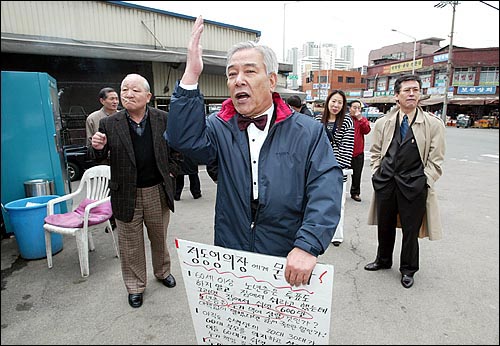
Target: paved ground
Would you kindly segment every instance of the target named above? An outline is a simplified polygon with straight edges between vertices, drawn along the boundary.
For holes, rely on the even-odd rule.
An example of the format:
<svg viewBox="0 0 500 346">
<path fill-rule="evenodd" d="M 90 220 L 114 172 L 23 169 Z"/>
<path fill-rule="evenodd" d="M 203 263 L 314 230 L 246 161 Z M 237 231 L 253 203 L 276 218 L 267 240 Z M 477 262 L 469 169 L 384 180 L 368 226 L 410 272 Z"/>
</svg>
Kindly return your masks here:
<svg viewBox="0 0 500 346">
<path fill-rule="evenodd" d="M 470 130 L 469 134 L 478 141 L 478 145 L 486 155 L 466 158 L 449 148 L 443 177 L 437 184 L 442 217 L 445 228 L 444 239 L 436 242 L 420 241 L 421 269 L 415 277 L 415 286 L 404 290 L 399 281 L 398 263 L 401 237 L 398 233 L 393 269 L 379 272 L 366 272 L 362 267 L 374 259 L 376 251 L 376 227 L 366 225 L 366 213 L 372 191 L 367 163 L 363 175 L 361 204 L 348 198 L 346 203 L 345 242 L 338 248 L 331 246 L 319 261 L 335 265 L 330 344 L 434 344 L 445 345 L 462 344 L 499 345 L 499 203 L 498 131 Z M 149 280 L 143 307 L 135 310 L 129 307 L 121 276 L 119 261 L 114 255 L 111 236 L 102 232 L 95 234 L 96 251 L 90 254 L 90 277 L 81 279 L 74 237 L 64 237 L 64 249 L 53 258 L 55 267 L 48 270 L 46 260 L 26 261 L 18 257 L 15 239 L 3 240 L 1 244 L 2 265 L 1 300 L 1 344 L 196 344 L 195 336 L 179 264 L 173 241 L 177 238 L 212 244 L 213 209 L 216 186 L 203 170 L 200 174 L 203 197 L 195 201 L 189 194 L 187 181 L 181 201 L 176 203 L 176 213 L 172 215 L 169 231 L 169 247 L 172 257 L 172 270 L 178 282 L 177 288 L 169 289 L 154 279 L 149 265 Z M 449 142 L 462 130 L 448 129 Z"/>
</svg>

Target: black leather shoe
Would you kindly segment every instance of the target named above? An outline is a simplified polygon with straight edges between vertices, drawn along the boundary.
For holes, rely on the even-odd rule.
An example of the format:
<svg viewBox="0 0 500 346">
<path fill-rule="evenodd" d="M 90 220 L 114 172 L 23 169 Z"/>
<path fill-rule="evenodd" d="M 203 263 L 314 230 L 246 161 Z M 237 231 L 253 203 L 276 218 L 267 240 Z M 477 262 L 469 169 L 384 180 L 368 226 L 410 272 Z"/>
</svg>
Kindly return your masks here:
<svg viewBox="0 0 500 346">
<path fill-rule="evenodd" d="M 180 196 L 175 195 L 174 198 L 175 201 L 180 201 Z"/>
<path fill-rule="evenodd" d="M 356 201 L 359 202 L 361 202 L 361 199 L 359 195 L 355 194 L 356 195 L 351 195 L 351 198 Z"/>
<path fill-rule="evenodd" d="M 340 246 L 341 242 L 337 241 L 332 241 L 332 244 L 336 247 Z"/>
<path fill-rule="evenodd" d="M 136 294 L 129 294 L 128 299 L 129 305 L 134 308 L 138 308 L 142 306 L 143 300 L 143 293 L 138 293 Z"/>
<path fill-rule="evenodd" d="M 176 281 L 172 274 L 169 274 L 167 277 L 162 280 L 161 280 L 164 285 L 169 288 L 172 288 L 176 286 Z"/>
<path fill-rule="evenodd" d="M 373 262 L 366 265 L 365 265 L 364 269 L 368 271 L 377 271 L 381 269 L 390 269 L 391 267 L 392 266 L 382 265 L 376 262 Z"/>
<path fill-rule="evenodd" d="M 202 197 L 201 193 L 199 194 L 197 194 L 193 195 L 194 200 L 195 199 L 198 199 Z"/>
<path fill-rule="evenodd" d="M 406 288 L 409 288 L 413 286 L 414 281 L 413 276 L 407 275 L 402 275 L 401 282 L 402 286 Z"/>
</svg>

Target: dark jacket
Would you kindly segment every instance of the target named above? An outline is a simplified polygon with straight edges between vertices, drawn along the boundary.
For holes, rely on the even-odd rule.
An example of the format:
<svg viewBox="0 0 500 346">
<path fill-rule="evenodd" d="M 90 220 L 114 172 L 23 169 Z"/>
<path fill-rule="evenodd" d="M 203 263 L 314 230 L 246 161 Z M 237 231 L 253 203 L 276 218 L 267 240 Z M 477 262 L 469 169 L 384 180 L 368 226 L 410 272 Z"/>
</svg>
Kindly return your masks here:
<svg viewBox="0 0 500 346">
<path fill-rule="evenodd" d="M 129 123 L 126 116 L 127 111 L 123 110 L 100 120 L 99 131 L 107 135 L 107 143 L 103 150 L 98 151 L 92 148 L 93 155 L 98 160 L 110 154 L 111 178 L 109 184 L 113 214 L 119 221 L 130 222 L 133 217 L 136 200 L 136 191 L 137 171 L 134 150 L 130 134 Z M 163 178 L 163 185 L 167 199 L 167 204 L 170 210 L 174 211 L 173 186 L 173 180 L 169 174 L 176 176 L 179 170 L 178 163 L 171 156 L 170 149 L 162 137 L 167 125 L 167 113 L 154 108 L 148 107 L 156 165 Z"/>
<path fill-rule="evenodd" d="M 180 172 L 179 174 L 187 175 L 194 174 L 198 174 L 198 162 L 192 158 L 188 156 L 184 155 L 182 155 L 182 161 L 180 167 Z"/>
<path fill-rule="evenodd" d="M 272 96 L 275 107 L 274 122 L 262 147 L 259 160 L 259 204 L 255 219 L 252 219 L 251 198 L 252 193 L 250 156 L 246 132 L 238 129 L 236 111 L 230 99 L 225 101 L 220 112 L 205 119 L 203 95 L 197 90 L 184 90 L 177 85 L 170 104 L 170 117 L 166 137 L 172 147 L 207 164 L 217 160 L 217 195 L 215 215 L 215 245 L 235 249 L 285 257 L 296 246 L 316 256 L 320 255 L 328 248 L 339 220 L 342 188 L 342 172 L 335 159 L 330 144 L 321 124 L 312 119 L 290 110 L 277 93 Z"/>
<path fill-rule="evenodd" d="M 311 117 L 315 117 L 314 116 L 310 109 L 304 104 L 303 104 L 300 110 L 300 113 L 307 115 Z"/>
</svg>

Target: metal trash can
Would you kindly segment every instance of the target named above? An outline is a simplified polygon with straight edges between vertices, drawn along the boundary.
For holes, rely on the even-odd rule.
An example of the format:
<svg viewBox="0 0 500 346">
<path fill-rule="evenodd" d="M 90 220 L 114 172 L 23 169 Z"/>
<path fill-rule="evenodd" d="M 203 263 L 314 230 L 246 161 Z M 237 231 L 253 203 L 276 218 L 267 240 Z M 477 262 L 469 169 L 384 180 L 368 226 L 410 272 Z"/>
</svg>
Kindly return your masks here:
<svg viewBox="0 0 500 346">
<path fill-rule="evenodd" d="M 35 180 L 24 181 L 25 197 L 34 197 L 39 196 L 54 195 L 55 191 L 54 186 L 54 181 L 46 179 L 33 179 Z"/>
</svg>

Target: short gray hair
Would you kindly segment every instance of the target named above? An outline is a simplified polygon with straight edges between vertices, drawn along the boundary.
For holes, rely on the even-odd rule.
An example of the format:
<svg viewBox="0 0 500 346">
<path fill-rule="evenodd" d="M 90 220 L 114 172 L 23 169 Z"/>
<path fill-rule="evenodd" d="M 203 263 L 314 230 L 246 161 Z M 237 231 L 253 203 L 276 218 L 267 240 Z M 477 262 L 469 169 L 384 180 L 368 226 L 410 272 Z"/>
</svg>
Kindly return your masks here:
<svg viewBox="0 0 500 346">
<path fill-rule="evenodd" d="M 150 92 L 150 86 L 146 78 L 138 74 L 128 74 L 122 81 L 120 89 L 121 88 L 123 87 L 123 83 L 126 79 L 131 78 L 138 78 L 143 80 L 143 84 L 144 88 L 147 92 Z"/>
<path fill-rule="evenodd" d="M 237 52 L 241 50 L 248 49 L 255 49 L 261 53 L 263 57 L 264 63 L 266 70 L 266 74 L 269 75 L 272 73 L 278 73 L 278 61 L 275 53 L 269 46 L 261 45 L 254 41 L 248 41 L 242 42 L 236 44 L 228 50 L 227 56 L 226 71 L 226 77 L 228 73 L 228 65 L 231 60 L 233 55 Z"/>
</svg>

